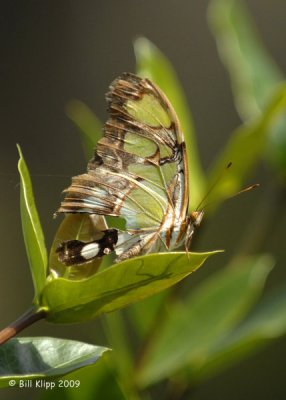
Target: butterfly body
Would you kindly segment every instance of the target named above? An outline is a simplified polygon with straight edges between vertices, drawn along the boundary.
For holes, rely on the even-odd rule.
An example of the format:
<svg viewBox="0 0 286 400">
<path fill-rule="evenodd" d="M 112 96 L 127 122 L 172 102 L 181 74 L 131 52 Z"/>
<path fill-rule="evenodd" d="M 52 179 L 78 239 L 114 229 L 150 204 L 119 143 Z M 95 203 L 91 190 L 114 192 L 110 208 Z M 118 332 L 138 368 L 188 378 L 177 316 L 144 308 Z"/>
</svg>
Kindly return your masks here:
<svg viewBox="0 0 286 400">
<path fill-rule="evenodd" d="M 106 246 L 106 252 L 113 249 L 117 254 L 117 262 L 134 256 L 153 252 L 173 250 L 184 243 L 188 243 L 196 225 L 196 218 L 191 218 L 188 214 L 189 193 L 188 186 L 188 173 L 185 142 L 174 110 L 164 94 L 150 81 L 125 72 L 111 84 L 107 97 L 110 117 L 105 125 L 103 138 L 98 141 L 93 159 L 89 162 L 87 173 L 74 177 L 59 210 L 64 213 L 85 213 L 101 215 L 120 216 L 126 220 L 126 232 L 118 232 L 118 240 L 114 242 L 114 233 L 111 247 Z M 62 258 L 67 265 L 72 265 L 72 245 L 59 249 L 59 254 L 66 252 Z M 103 255 L 105 242 L 94 241 L 95 251 L 86 252 L 94 257 Z M 110 229 L 105 231 L 105 240 L 108 236 Z M 89 244 L 83 243 L 82 249 Z"/>
</svg>

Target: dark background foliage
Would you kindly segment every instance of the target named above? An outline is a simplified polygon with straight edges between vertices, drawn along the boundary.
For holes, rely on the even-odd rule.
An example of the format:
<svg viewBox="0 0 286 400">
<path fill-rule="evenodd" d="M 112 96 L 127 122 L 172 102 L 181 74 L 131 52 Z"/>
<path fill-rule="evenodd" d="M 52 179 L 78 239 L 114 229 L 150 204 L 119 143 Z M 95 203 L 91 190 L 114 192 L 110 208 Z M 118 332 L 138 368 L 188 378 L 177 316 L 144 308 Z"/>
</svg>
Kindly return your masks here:
<svg viewBox="0 0 286 400">
<path fill-rule="evenodd" d="M 70 99 L 77 98 L 89 105 L 103 121 L 106 117 L 104 95 L 111 80 L 123 71 L 134 71 L 133 39 L 142 34 L 152 40 L 171 60 L 184 87 L 193 114 L 198 135 L 197 139 L 204 168 L 209 168 L 231 131 L 241 123 L 234 107 L 228 78 L 219 60 L 214 40 L 207 25 L 206 15 L 207 1 L 198 0 L 122 1 L 35 1 L 1 1 L 0 29 L 1 51 L 1 110 L 0 127 L 1 135 L 0 158 L 0 230 L 1 244 L 0 293 L 1 325 L 5 326 L 27 308 L 31 301 L 32 285 L 22 238 L 19 210 L 19 180 L 16 169 L 17 157 L 15 143 L 20 142 L 31 172 L 37 202 L 43 227 L 50 245 L 58 223 L 52 216 L 59 204 L 61 191 L 69 184 L 70 177 L 85 170 L 86 164 L 76 129 L 65 115 L 65 105 Z M 286 394 L 284 371 L 286 348 L 285 339 L 280 339 L 260 353 L 203 384 L 193 397 L 197 400 L 205 398 L 220 399 L 224 398 L 239 399 L 247 397 L 265 399 L 284 399 Z M 271 202 L 271 171 L 262 164 L 252 181 L 259 181 L 262 185 L 259 191 L 226 203 L 212 222 L 207 236 L 200 241 L 200 249 L 226 248 L 227 252 L 213 269 L 221 267 L 235 248 L 261 194 L 267 191 Z M 254 18 L 264 42 L 282 70 L 286 71 L 285 40 L 285 19 L 286 9 L 284 0 L 248 0 L 247 4 Z M 94 333 L 98 332 L 96 343 L 105 345 L 98 322 L 73 326 L 52 326 L 42 322 L 24 332 L 29 335 L 52 335 L 94 342 Z M 285 212 L 274 226 L 265 245 L 265 251 L 274 253 L 278 264 L 269 278 L 268 287 L 286 278 L 282 260 L 286 217 Z M 193 286 L 211 271 L 206 268 L 193 277 Z M 15 398 L 13 392 L 6 392 L 6 398 Z M 23 391 L 22 395 L 30 398 L 30 391 Z"/>
</svg>

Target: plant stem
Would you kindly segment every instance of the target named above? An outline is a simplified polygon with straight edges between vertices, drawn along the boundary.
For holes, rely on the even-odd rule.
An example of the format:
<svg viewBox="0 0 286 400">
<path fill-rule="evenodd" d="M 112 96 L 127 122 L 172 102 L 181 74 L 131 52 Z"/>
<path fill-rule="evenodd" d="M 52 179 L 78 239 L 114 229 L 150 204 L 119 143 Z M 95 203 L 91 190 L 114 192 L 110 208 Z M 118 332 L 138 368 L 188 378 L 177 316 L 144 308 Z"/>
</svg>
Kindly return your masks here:
<svg viewBox="0 0 286 400">
<path fill-rule="evenodd" d="M 0 345 L 3 344 L 11 338 L 27 327 L 31 325 L 35 322 L 45 317 L 46 315 L 46 311 L 44 310 L 37 310 L 33 307 L 29 309 L 21 316 L 18 319 L 2 330 L 0 332 Z"/>
<path fill-rule="evenodd" d="M 122 313 L 118 312 L 110 314 L 105 314 L 102 320 L 104 329 L 111 348 L 115 351 L 116 355 L 114 359 L 114 364 L 123 387 L 124 392 L 125 392 L 128 399 L 136 400 L 140 399 L 137 389 L 134 383 L 133 374 L 134 374 L 133 367 L 133 363 L 130 345 L 124 322 Z"/>
</svg>

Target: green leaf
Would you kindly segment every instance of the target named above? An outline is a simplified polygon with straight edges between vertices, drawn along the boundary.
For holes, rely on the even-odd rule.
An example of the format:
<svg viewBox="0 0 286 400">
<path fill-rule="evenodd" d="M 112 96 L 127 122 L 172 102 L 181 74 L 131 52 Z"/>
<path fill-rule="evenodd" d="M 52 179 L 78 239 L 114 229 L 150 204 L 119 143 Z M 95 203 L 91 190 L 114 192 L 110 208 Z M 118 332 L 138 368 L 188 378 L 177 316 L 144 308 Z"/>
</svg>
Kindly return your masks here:
<svg viewBox="0 0 286 400">
<path fill-rule="evenodd" d="M 128 326 L 124 322 L 123 315 L 120 311 L 115 313 L 107 314 L 101 319 L 106 337 L 110 347 L 114 350 L 108 361 L 111 367 L 112 364 L 113 369 L 117 376 L 121 387 L 124 391 L 128 399 L 138 400 L 136 383 L 134 377 L 134 367 L 133 352 L 130 345 L 129 330 Z"/>
<path fill-rule="evenodd" d="M 191 380 L 196 380 L 198 372 L 207 360 L 213 346 L 238 324 L 257 300 L 262 290 L 267 276 L 273 265 L 272 259 L 268 255 L 244 260 L 233 266 L 219 272 L 205 281 L 187 297 L 186 304 L 176 303 L 168 309 L 168 318 L 157 331 L 156 337 L 146 351 L 142 361 L 137 380 L 142 388 L 178 372 L 187 367 L 190 371 Z"/>
<path fill-rule="evenodd" d="M 191 203 L 191 207 L 196 208 L 205 193 L 205 177 L 201 167 L 193 125 L 192 117 L 188 107 L 186 98 L 175 71 L 169 60 L 163 54 L 152 42 L 142 36 L 134 42 L 134 47 L 137 64 L 137 73 L 143 77 L 147 77 L 157 84 L 163 91 L 169 99 L 177 114 L 184 134 L 187 147 L 188 158 L 188 162 L 191 178 L 190 183 Z"/>
<path fill-rule="evenodd" d="M 286 84 L 281 84 L 273 96 L 271 101 L 263 112 L 260 117 L 238 129 L 230 138 L 227 144 L 219 156 L 209 176 L 209 186 L 211 186 L 230 161 L 233 163 L 232 167 L 225 173 L 220 181 L 220 184 L 215 186 L 208 198 L 209 203 L 214 207 L 218 205 L 225 199 L 238 192 L 260 158 L 261 158 L 267 144 L 267 138 L 271 130 L 272 125 L 281 114 L 285 112 L 286 102 Z"/>
<path fill-rule="evenodd" d="M 12 339 L 0 347 L 0 386 L 4 387 L 9 385 L 9 381 L 14 378 L 17 382 L 21 379 L 32 379 L 47 378 L 51 379 L 57 377 L 62 376 L 70 372 L 94 363 L 101 357 L 103 353 L 109 350 L 108 348 L 96 346 L 76 341 L 46 337 L 27 337 L 23 338 Z"/>
<path fill-rule="evenodd" d="M 218 373 L 244 358 L 248 356 L 267 344 L 271 340 L 278 338 L 286 333 L 286 288 L 284 287 L 271 293 L 262 300 L 254 309 L 245 321 L 243 321 L 240 325 L 221 340 L 216 343 L 211 350 L 205 363 L 201 368 L 199 372 L 199 380 L 207 379 L 211 376 Z"/>
<path fill-rule="evenodd" d="M 109 312 L 119 309 L 163 290 L 178 282 L 193 272 L 201 266 L 208 257 L 219 252 L 209 252 L 207 253 L 167 253 L 153 254 L 139 257 L 116 264 L 105 270 L 99 272 L 89 279 L 78 281 L 71 281 L 61 278 L 53 279 L 45 286 L 41 302 L 41 306 L 48 310 L 48 314 L 47 319 L 53 322 L 65 323 L 86 321 L 94 318 L 102 313 Z"/>
<path fill-rule="evenodd" d="M 252 21 L 242 0 L 214 0 L 210 2 L 209 13 L 209 22 L 216 40 L 220 56 L 230 76 L 237 109 L 243 120 L 259 116 L 279 83 L 283 79 L 282 74 L 273 60 L 264 47 L 255 29 L 254 22 Z"/>
<path fill-rule="evenodd" d="M 102 124 L 100 120 L 96 116 L 88 107 L 87 105 L 82 102 L 78 100 L 73 100 L 68 103 L 66 107 L 66 111 L 68 116 L 78 127 L 80 132 L 85 155 L 87 160 L 91 159 L 93 154 L 95 145 L 102 135 Z"/>
<path fill-rule="evenodd" d="M 44 237 L 39 218 L 34 199 L 32 185 L 28 169 L 23 156 L 20 146 L 17 145 L 20 158 L 18 164 L 18 168 L 21 180 L 20 189 L 20 204 L 22 227 L 25 244 L 33 281 L 35 293 L 35 302 L 37 302 L 37 297 L 44 287 L 46 278 L 47 258 L 47 254 Z"/>
<path fill-rule="evenodd" d="M 236 107 L 243 120 L 248 120 L 260 115 L 263 111 L 280 82 L 285 79 L 269 53 L 267 51 L 259 37 L 258 33 L 245 5 L 242 0 L 211 0 L 209 10 L 209 22 L 216 40 L 220 56 L 230 76 Z M 277 125 L 273 126 L 267 138 L 268 146 L 266 155 L 274 165 L 286 175 L 286 138 L 285 134 L 286 124 L 286 118 L 283 118 Z"/>
</svg>

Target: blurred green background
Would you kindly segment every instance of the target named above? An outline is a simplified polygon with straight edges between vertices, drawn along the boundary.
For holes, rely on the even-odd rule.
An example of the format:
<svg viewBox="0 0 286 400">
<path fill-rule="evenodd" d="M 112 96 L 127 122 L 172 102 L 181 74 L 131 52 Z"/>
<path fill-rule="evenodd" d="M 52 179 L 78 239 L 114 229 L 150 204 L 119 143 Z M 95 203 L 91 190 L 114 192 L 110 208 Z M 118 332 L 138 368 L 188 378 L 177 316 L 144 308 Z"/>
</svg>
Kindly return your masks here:
<svg viewBox="0 0 286 400">
<path fill-rule="evenodd" d="M 16 168 L 18 158 L 15 143 L 20 143 L 31 173 L 38 208 L 49 247 L 59 222 L 51 217 L 59 204 L 61 191 L 70 183 L 70 177 L 85 170 L 86 164 L 77 129 L 65 115 L 65 108 L 68 101 L 74 98 L 84 101 L 102 120 L 106 119 L 104 95 L 110 82 L 123 71 L 135 71 L 135 63 L 132 41 L 141 34 L 155 43 L 171 61 L 183 86 L 194 118 L 200 155 L 205 170 L 210 167 L 231 133 L 241 122 L 235 109 L 228 76 L 219 59 L 215 42 L 207 23 L 207 1 L 197 0 L 185 1 L 94 1 L 31 1 L 1 2 L 1 115 L 0 178 L 1 182 L 0 203 L 1 254 L 0 287 L 1 326 L 6 326 L 28 307 L 32 299 L 32 285 L 22 237 L 19 210 L 19 180 Z M 285 337 L 276 341 L 258 353 L 201 384 L 192 395 L 192 399 L 241 399 L 247 397 L 263 399 L 285 399 L 286 391 L 284 366 L 286 351 Z M 249 182 L 260 182 L 261 188 L 252 193 L 226 202 L 200 232 L 196 250 L 226 249 L 225 253 L 214 259 L 188 281 L 190 291 L 210 274 L 224 266 L 242 243 L 245 229 L 262 196 L 270 207 L 276 207 L 275 198 L 276 189 L 272 171 L 267 164 L 261 163 Z M 248 0 L 247 4 L 264 43 L 282 71 L 286 71 L 285 31 L 286 4 L 281 0 Z M 25 331 L 24 335 L 41 335 L 71 338 L 101 345 L 106 345 L 101 322 L 96 321 L 82 325 L 57 326 L 41 322 Z M 263 250 L 275 255 L 276 265 L 267 282 L 266 293 L 285 279 L 285 237 L 286 211 L 282 208 L 280 214 L 276 214 Z M 5 399 L 37 397 L 41 393 L 27 389 L 20 392 L 5 390 Z"/>
</svg>

